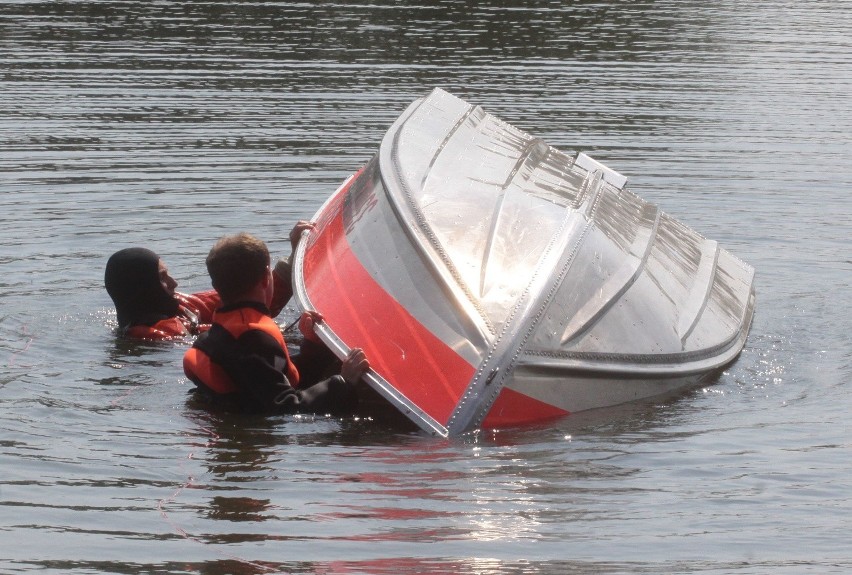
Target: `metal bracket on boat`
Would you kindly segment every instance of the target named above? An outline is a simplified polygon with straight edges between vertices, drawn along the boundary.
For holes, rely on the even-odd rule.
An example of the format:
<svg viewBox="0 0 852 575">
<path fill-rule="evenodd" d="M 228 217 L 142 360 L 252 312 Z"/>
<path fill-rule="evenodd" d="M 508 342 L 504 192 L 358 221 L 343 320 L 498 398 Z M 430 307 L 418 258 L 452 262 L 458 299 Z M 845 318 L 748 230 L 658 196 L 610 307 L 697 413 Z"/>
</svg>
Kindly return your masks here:
<svg viewBox="0 0 852 575">
<path fill-rule="evenodd" d="M 583 242 L 591 225 L 588 221 L 569 213 L 564 220 L 560 230 L 555 236 L 523 296 L 519 300 L 486 358 L 450 417 L 447 427 L 450 436 L 470 431 L 480 426 L 507 380 L 511 378 L 515 365 L 544 310 L 568 271 L 579 247 Z"/>
<path fill-rule="evenodd" d="M 627 177 L 597 161 L 582 152 L 578 152 L 574 159 L 574 165 L 579 167 L 590 173 L 597 171 L 601 172 L 605 180 L 612 185 L 619 189 L 623 189 L 627 182 Z"/>
<path fill-rule="evenodd" d="M 490 385 L 493 381 L 499 372 L 499 368 L 493 368 L 487 377 L 484 383 L 486 387 Z"/>
</svg>

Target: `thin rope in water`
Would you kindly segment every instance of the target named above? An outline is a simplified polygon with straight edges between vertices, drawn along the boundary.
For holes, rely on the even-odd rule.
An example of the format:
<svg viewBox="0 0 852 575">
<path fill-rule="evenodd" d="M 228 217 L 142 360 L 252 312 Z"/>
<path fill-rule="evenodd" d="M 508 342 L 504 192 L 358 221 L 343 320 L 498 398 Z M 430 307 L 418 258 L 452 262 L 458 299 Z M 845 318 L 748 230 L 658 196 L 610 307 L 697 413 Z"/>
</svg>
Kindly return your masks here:
<svg viewBox="0 0 852 575">
<path fill-rule="evenodd" d="M 23 348 L 17 351 L 12 354 L 7 365 L 10 367 L 16 363 L 18 357 L 27 351 L 30 347 L 34 339 L 29 333 L 28 324 L 21 327 L 22 336 L 23 335 L 27 338 Z"/>
<path fill-rule="evenodd" d="M 172 529 L 179 535 L 188 540 L 204 546 L 209 547 L 208 543 L 196 536 L 189 533 L 175 521 L 170 517 L 165 508 L 166 505 L 176 502 L 177 498 L 184 490 L 189 488 L 195 484 L 195 479 L 191 474 L 187 480 L 176 489 L 170 496 L 158 501 L 157 508 L 161 516 Z M 279 569 L 251 561 L 241 557 L 224 552 L 214 547 L 213 551 L 222 558 L 230 560 L 268 572 L 280 572 Z M 212 430 L 203 426 L 198 427 L 211 438 L 205 446 L 209 446 L 221 437 Z M 194 459 L 194 452 L 190 452 L 186 457 L 186 461 Z"/>
</svg>

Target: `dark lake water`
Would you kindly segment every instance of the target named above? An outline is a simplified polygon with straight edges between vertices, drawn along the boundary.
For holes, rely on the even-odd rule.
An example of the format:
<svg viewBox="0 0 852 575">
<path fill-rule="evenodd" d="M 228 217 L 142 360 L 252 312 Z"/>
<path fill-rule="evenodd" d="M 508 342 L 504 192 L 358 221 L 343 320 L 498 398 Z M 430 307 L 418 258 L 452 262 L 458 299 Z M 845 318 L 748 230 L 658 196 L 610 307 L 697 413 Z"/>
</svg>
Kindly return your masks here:
<svg viewBox="0 0 852 575">
<path fill-rule="evenodd" d="M 0 573 L 87 574 L 507 574 L 619 573 L 784 574 L 852 572 L 852 321 L 852 11 L 847 1 L 429 2 L 110 2 L 34 1 L 0 2 Z M 437 85 L 570 152 L 582 150 L 629 177 L 631 189 L 753 265 L 757 271 L 757 313 L 742 356 L 711 385 L 675 398 L 572 416 L 547 426 L 440 440 L 366 419 L 242 418 L 210 415 L 188 404 L 180 361 L 187 342 L 133 344 L 114 337 L 115 315 L 102 285 L 103 265 L 115 249 L 145 245 L 161 254 L 185 292 L 209 287 L 202 259 L 218 236 L 245 229 L 267 240 L 274 255 L 288 254 L 287 233 L 296 220 L 310 217 L 342 180 L 369 159 L 396 115 Z"/>
</svg>

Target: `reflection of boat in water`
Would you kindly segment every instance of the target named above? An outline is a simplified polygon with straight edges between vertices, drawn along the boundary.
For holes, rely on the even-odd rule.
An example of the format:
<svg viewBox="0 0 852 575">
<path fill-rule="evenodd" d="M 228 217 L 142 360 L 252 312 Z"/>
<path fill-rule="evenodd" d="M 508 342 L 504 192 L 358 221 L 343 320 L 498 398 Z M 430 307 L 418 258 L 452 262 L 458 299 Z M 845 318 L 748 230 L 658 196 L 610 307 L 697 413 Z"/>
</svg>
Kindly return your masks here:
<svg viewBox="0 0 852 575">
<path fill-rule="evenodd" d="M 478 428 L 515 425 L 670 392 L 694 384 L 735 359 L 745 343 L 754 308 L 753 268 L 626 189 L 626 178 L 581 153 L 573 158 L 445 92 L 435 89 L 427 98 L 413 102 L 386 134 L 377 155 L 326 202 L 316 215 L 317 227 L 299 247 L 293 271 L 298 304 L 324 314 L 320 335 L 341 357 L 349 347 L 364 347 L 374 368 L 367 377 L 371 386 L 424 430 L 446 437 Z"/>
</svg>

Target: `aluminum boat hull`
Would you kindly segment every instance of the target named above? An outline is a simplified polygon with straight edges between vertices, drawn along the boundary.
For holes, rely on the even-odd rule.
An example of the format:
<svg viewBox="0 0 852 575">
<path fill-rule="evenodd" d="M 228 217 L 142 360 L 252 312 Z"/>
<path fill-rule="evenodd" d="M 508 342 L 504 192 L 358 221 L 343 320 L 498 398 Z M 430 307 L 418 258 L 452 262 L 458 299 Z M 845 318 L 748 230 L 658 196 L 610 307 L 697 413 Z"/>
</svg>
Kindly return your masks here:
<svg viewBox="0 0 852 575">
<path fill-rule="evenodd" d="M 299 245 L 293 266 L 296 303 L 325 316 L 317 333 L 340 358 L 353 346 L 365 349 L 373 367 L 365 378 L 371 387 L 425 431 L 446 437 L 478 429 L 519 425 L 668 393 L 697 384 L 735 359 L 745 344 L 754 310 L 754 271 L 749 265 L 626 189 L 626 178 L 582 153 L 570 156 L 438 88 L 409 107 L 387 132 L 375 157 L 331 196 L 315 215 L 316 226 Z"/>
</svg>

